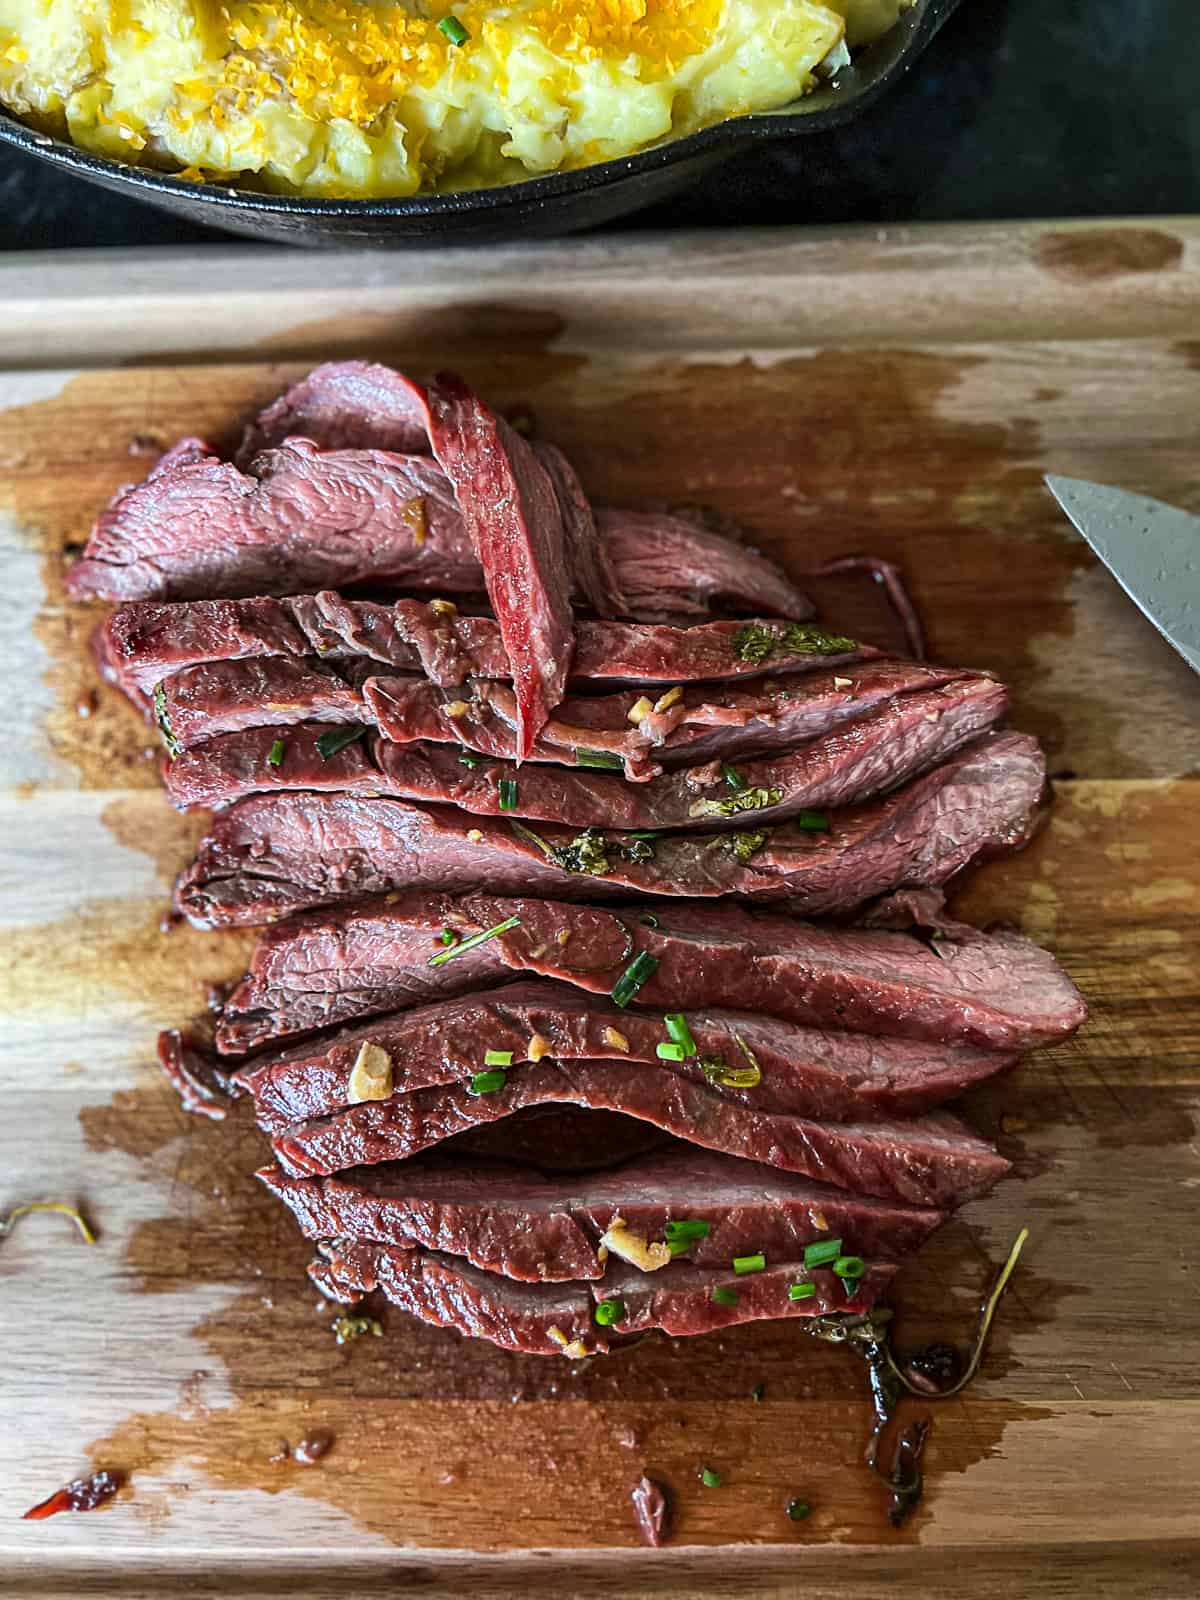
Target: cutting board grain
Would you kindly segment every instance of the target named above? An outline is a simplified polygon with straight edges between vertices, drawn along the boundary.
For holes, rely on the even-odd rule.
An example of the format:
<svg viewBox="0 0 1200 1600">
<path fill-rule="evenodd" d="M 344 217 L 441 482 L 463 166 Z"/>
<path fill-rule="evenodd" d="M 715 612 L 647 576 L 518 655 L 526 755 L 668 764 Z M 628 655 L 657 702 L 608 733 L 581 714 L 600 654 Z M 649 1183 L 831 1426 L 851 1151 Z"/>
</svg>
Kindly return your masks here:
<svg viewBox="0 0 1200 1600">
<path fill-rule="evenodd" d="M 1200 510 L 1200 223 L 1181 221 L 588 241 L 474 255 L 318 258 L 240 249 L 23 258 L 0 262 L 0 630 L 7 681 L 0 771 L 0 1206 L 38 1195 L 78 1199 L 101 1233 L 88 1250 L 59 1218 L 36 1216 L 0 1243 L 0 1590 L 34 1594 L 730 1593 L 1185 1596 L 1200 1582 L 1196 1116 L 1200 1081 L 1200 699 L 1195 681 L 1074 537 L 1039 485 L 1044 469 L 1122 483 Z M 97 613 L 63 606 L 60 572 L 103 500 L 185 430 L 232 440 L 243 418 L 311 359 L 364 351 L 420 370 L 454 364 L 498 404 L 528 406 L 598 497 L 704 503 L 733 518 L 799 576 L 833 554 L 868 549 L 904 563 L 943 659 L 994 668 L 1014 686 L 1017 722 L 1043 738 L 1059 793 L 1050 826 L 1027 852 L 975 874 L 957 897 L 969 917 L 1010 920 L 1056 949 L 1094 1005 L 1086 1031 L 972 1097 L 969 1115 L 1015 1159 L 1015 1177 L 949 1227 L 902 1277 L 897 1343 L 966 1337 L 980 1289 L 1019 1225 L 1033 1234 L 979 1382 L 933 1414 L 926 1506 L 897 1532 L 860 1457 L 867 1417 L 863 1370 L 789 1328 L 750 1328 L 673 1348 L 655 1339 L 603 1364 L 520 1360 L 385 1314 L 385 1335 L 339 1348 L 303 1272 L 306 1250 L 250 1175 L 264 1146 L 241 1116 L 219 1127 L 183 1117 L 150 1065 L 155 1029 L 184 1020 L 245 960 L 246 937 L 159 931 L 169 883 L 196 829 L 161 800 L 147 730 L 90 675 L 86 638 Z M 107 1512 L 26 1524 L 18 1513 L 92 1464 L 128 1471 L 129 1487 Z M 639 1549 L 627 1492 L 647 1467 L 672 1487 L 676 1543 L 663 1553 Z M 813 585 L 827 616 L 886 642 L 892 626 L 875 592 L 845 580 Z M 304 1468 L 283 1450 L 320 1426 L 336 1438 L 321 1464 Z M 808 1522 L 784 1517 L 790 1494 L 812 1501 Z M 700 1486 L 701 1465 L 721 1471 L 722 1489 Z"/>
</svg>

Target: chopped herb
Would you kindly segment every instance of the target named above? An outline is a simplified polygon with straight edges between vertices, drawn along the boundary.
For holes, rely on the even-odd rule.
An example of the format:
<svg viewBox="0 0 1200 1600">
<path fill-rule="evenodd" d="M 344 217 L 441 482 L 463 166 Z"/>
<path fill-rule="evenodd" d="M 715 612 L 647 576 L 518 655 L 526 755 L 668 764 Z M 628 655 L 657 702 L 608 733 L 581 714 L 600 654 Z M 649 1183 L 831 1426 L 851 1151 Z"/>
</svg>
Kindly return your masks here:
<svg viewBox="0 0 1200 1600">
<path fill-rule="evenodd" d="M 801 810 L 792 819 L 794 825 L 804 831 L 819 832 L 829 832 L 830 824 L 828 814 L 822 811 L 810 810 Z"/>
<path fill-rule="evenodd" d="M 447 927 L 442 930 L 440 937 L 440 943 L 446 947 L 451 947 L 457 944 L 459 940 L 459 934 Z"/>
<path fill-rule="evenodd" d="M 740 790 L 729 798 L 698 800 L 689 807 L 689 817 L 713 816 L 727 817 L 776 805 L 783 799 L 784 791 L 779 787 L 748 787 L 742 784 Z"/>
<path fill-rule="evenodd" d="M 485 1065 L 489 1067 L 507 1067 L 513 1064 L 514 1052 L 510 1050 L 502 1050 L 490 1049 L 485 1052 Z"/>
<path fill-rule="evenodd" d="M 740 1276 L 764 1271 L 766 1267 L 765 1256 L 762 1252 L 734 1258 L 732 1262 L 734 1273 Z"/>
<path fill-rule="evenodd" d="M 707 1237 L 711 1231 L 711 1223 L 702 1219 L 679 1219 L 667 1221 L 664 1226 L 664 1236 L 669 1242 L 675 1240 L 687 1240 L 691 1242 Z"/>
<path fill-rule="evenodd" d="M 278 768 L 282 765 L 286 748 L 285 741 L 281 738 L 277 738 L 273 743 L 267 758 L 268 765 L 274 768 Z"/>
<path fill-rule="evenodd" d="M 727 836 L 730 850 L 741 865 L 748 864 L 754 855 L 765 846 L 769 837 L 769 830 L 759 830 L 752 832 L 736 832 Z"/>
<path fill-rule="evenodd" d="M 180 753 L 181 747 L 171 728 L 166 702 L 165 683 L 161 682 L 156 687 L 153 694 L 153 703 L 154 717 L 169 758 L 173 761 Z"/>
<path fill-rule="evenodd" d="M 674 1041 L 665 1041 L 657 1043 L 656 1054 L 659 1059 L 677 1062 L 682 1062 L 686 1057 L 687 1053 L 683 1045 Z"/>
<path fill-rule="evenodd" d="M 746 789 L 747 785 L 733 765 L 723 761 L 721 770 L 726 784 L 731 789 L 735 791 L 742 791 Z"/>
<path fill-rule="evenodd" d="M 653 860 L 655 856 L 655 845 L 650 841 L 634 838 L 628 844 L 623 846 L 626 857 L 636 863 L 643 863 Z"/>
<path fill-rule="evenodd" d="M 453 46 L 460 47 L 470 39 L 471 35 L 469 31 L 458 18 L 452 15 L 448 15 L 439 20 L 437 27 Z"/>
<path fill-rule="evenodd" d="M 383 1330 L 380 1322 L 376 1319 L 362 1316 L 339 1315 L 331 1324 L 331 1328 L 334 1333 L 336 1342 L 339 1346 L 347 1344 L 364 1335 L 369 1334 L 375 1337 L 382 1337 Z"/>
<path fill-rule="evenodd" d="M 804 1252 L 804 1266 L 808 1268 L 828 1265 L 836 1261 L 842 1252 L 842 1240 L 838 1238 L 811 1243 L 806 1246 Z"/>
<path fill-rule="evenodd" d="M 76 1209 L 62 1202 L 52 1201 L 36 1201 L 18 1204 L 0 1219 L 0 1239 L 10 1233 L 22 1216 L 40 1212 L 61 1214 L 69 1218 L 86 1244 L 95 1245 L 96 1236 L 81 1213 Z"/>
<path fill-rule="evenodd" d="M 702 1483 L 705 1487 L 712 1488 L 722 1487 L 722 1482 L 721 1475 L 715 1470 L 706 1466 L 701 1469 L 699 1476 Z"/>
<path fill-rule="evenodd" d="M 468 751 L 462 751 L 459 755 L 458 760 L 461 765 L 471 770 L 477 769 L 480 764 L 480 759 L 478 755 Z"/>
<path fill-rule="evenodd" d="M 814 1297 L 816 1293 L 816 1285 L 810 1281 L 789 1285 L 788 1295 L 789 1301 L 803 1301 Z"/>
<path fill-rule="evenodd" d="M 709 1082 L 731 1088 L 755 1088 L 761 1081 L 762 1074 L 757 1064 L 746 1067 L 732 1067 L 719 1057 L 708 1056 L 700 1059 L 699 1066 Z"/>
<path fill-rule="evenodd" d="M 505 1087 L 507 1075 L 502 1069 L 475 1073 L 469 1081 L 468 1088 L 469 1092 L 474 1095 L 480 1095 L 497 1092 Z"/>
<path fill-rule="evenodd" d="M 451 948 L 440 951 L 430 958 L 428 965 L 437 966 L 445 963 L 503 933 L 519 925 L 521 920 L 520 915 L 514 915 L 489 929 L 481 931 L 457 943 Z"/>
<path fill-rule="evenodd" d="M 759 1382 L 751 1391 L 751 1399 L 757 1403 L 763 1399 L 765 1392 L 765 1383 Z"/>
<path fill-rule="evenodd" d="M 681 1238 L 667 1240 L 667 1244 L 672 1257 L 678 1256 L 687 1252 L 695 1241 L 690 1239 Z"/>
<path fill-rule="evenodd" d="M 499 801 L 499 810 L 504 811 L 511 811 L 516 809 L 518 804 L 518 788 L 517 779 L 499 779 L 498 787 Z"/>
<path fill-rule="evenodd" d="M 789 1500 L 784 1508 L 788 1518 L 793 1521 L 803 1521 L 812 1513 L 810 1503 L 805 1499 L 797 1497 Z"/>
<path fill-rule="evenodd" d="M 845 1279 L 857 1279 L 862 1277 L 867 1270 L 866 1263 L 861 1257 L 853 1256 L 838 1256 L 833 1265 L 833 1271 L 839 1277 Z"/>
<path fill-rule="evenodd" d="M 650 841 L 657 840 L 662 834 L 662 830 L 638 830 L 631 833 L 630 837 L 639 840 Z"/>
<path fill-rule="evenodd" d="M 616 753 L 591 749 L 577 748 L 575 752 L 576 765 L 580 767 L 615 770 L 621 770 L 624 765 L 623 759 Z"/>
<path fill-rule="evenodd" d="M 792 624 L 779 627 L 770 627 L 759 624 L 747 624 L 734 634 L 731 643 L 735 658 L 753 665 L 760 665 L 775 653 L 802 655 L 840 655 L 858 650 L 857 642 L 847 637 L 828 634 L 812 624 Z"/>
<path fill-rule="evenodd" d="M 624 1319 L 627 1314 L 625 1303 L 621 1298 L 616 1297 L 599 1301 L 595 1308 L 594 1317 L 597 1324 L 603 1326 L 610 1326 Z"/>
<path fill-rule="evenodd" d="M 658 918 L 652 914 L 644 914 L 639 918 L 639 922 L 643 925 L 652 928 L 657 928 L 659 924 Z"/>
<path fill-rule="evenodd" d="M 551 862 L 567 872 L 603 876 L 611 870 L 607 854 L 608 845 L 602 830 L 595 828 L 587 828 L 566 845 L 553 846 L 531 829 L 518 822 L 511 822 L 510 826 L 517 835 L 537 845 Z"/>
<path fill-rule="evenodd" d="M 367 730 L 363 725 L 352 725 L 329 730 L 318 737 L 315 742 L 316 750 L 323 761 L 327 761 L 343 749 L 363 737 Z"/>
<path fill-rule="evenodd" d="M 687 1057 L 695 1056 L 698 1052 L 698 1048 L 692 1035 L 685 1015 L 681 1013 L 675 1013 L 664 1016 L 664 1024 L 669 1038 L 683 1047 L 684 1053 Z"/>
<path fill-rule="evenodd" d="M 611 993 L 611 997 L 615 1004 L 622 1008 L 627 1007 L 641 988 L 657 971 L 659 964 L 658 959 L 644 950 L 636 956 L 618 980 Z"/>
<path fill-rule="evenodd" d="M 739 1297 L 735 1289 L 724 1286 L 717 1286 L 712 1291 L 711 1298 L 714 1303 L 728 1307 L 737 1306 Z"/>
</svg>

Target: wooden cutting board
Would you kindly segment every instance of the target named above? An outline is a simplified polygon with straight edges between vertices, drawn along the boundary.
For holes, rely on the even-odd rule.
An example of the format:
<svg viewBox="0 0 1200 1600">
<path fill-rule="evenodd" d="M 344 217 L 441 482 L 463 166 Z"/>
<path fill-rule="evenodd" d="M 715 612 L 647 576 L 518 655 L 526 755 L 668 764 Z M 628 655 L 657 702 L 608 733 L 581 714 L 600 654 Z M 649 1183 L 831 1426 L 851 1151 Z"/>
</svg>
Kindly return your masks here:
<svg viewBox="0 0 1200 1600">
<path fill-rule="evenodd" d="M 6 679 L 0 806 L 0 1207 L 36 1196 L 79 1200 L 101 1235 L 88 1250 L 60 1218 L 33 1216 L 0 1245 L 0 1586 L 24 1594 L 460 1593 L 855 1593 L 1186 1595 L 1200 1579 L 1197 1206 L 1200 696 L 1196 681 L 1077 541 L 1039 484 L 1044 469 L 1117 482 L 1200 510 L 1200 222 L 605 239 L 477 254 L 323 257 L 216 247 L 201 253 L 81 253 L 0 261 L 0 609 Z M 656 1338 L 604 1363 L 520 1359 L 384 1312 L 385 1334 L 339 1348 L 303 1270 L 308 1251 L 251 1174 L 265 1147 L 244 1116 L 216 1126 L 183 1116 L 151 1064 L 154 1032 L 201 1009 L 206 986 L 240 970 L 248 939 L 159 930 L 170 881 L 197 828 L 165 807 L 148 732 L 90 673 L 86 642 L 96 614 L 63 605 L 60 571 L 108 495 L 184 431 L 233 439 L 242 420 L 314 358 L 366 352 L 419 371 L 452 363 L 498 405 L 527 405 L 600 498 L 704 503 L 728 514 L 799 577 L 831 554 L 870 549 L 905 564 L 943 660 L 994 668 L 1014 687 L 1017 723 L 1043 739 L 1058 791 L 1051 825 L 1025 854 L 976 873 L 957 898 L 964 915 L 1013 921 L 1056 950 L 1093 1003 L 1085 1032 L 972 1097 L 968 1113 L 1015 1161 L 1015 1176 L 945 1230 L 902 1277 L 897 1344 L 967 1338 L 981 1287 L 1022 1223 L 1033 1233 L 981 1377 L 964 1398 L 933 1408 L 925 1506 L 898 1532 L 860 1458 L 868 1417 L 863 1368 L 788 1326 L 753 1327 L 673 1346 Z M 124 1470 L 130 1486 L 106 1512 L 30 1524 L 19 1513 L 92 1465 Z M 627 1495 L 644 1468 L 671 1485 L 676 1543 L 659 1554 L 640 1550 Z M 882 641 L 895 637 L 876 592 L 843 580 L 814 586 L 827 615 Z M 299 1466 L 283 1449 L 319 1427 L 336 1440 L 318 1466 Z M 783 1514 L 797 1493 L 814 1507 L 803 1524 Z"/>
</svg>

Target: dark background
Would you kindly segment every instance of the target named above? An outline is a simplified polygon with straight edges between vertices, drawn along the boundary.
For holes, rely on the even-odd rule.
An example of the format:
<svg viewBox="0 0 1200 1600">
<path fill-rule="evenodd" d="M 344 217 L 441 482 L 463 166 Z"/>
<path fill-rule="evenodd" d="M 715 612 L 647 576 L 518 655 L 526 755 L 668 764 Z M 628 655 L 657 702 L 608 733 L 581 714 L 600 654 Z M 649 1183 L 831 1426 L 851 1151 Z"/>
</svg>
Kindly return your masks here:
<svg viewBox="0 0 1200 1600">
<path fill-rule="evenodd" d="M 856 123 L 835 133 L 761 147 L 723 167 L 687 194 L 623 224 L 636 227 L 693 227 L 821 222 L 930 220 L 1200 212 L 1200 0 L 966 0 L 908 79 Z M 98 190 L 6 149 L 0 152 L 0 249 L 198 242 L 222 237 Z"/>
</svg>

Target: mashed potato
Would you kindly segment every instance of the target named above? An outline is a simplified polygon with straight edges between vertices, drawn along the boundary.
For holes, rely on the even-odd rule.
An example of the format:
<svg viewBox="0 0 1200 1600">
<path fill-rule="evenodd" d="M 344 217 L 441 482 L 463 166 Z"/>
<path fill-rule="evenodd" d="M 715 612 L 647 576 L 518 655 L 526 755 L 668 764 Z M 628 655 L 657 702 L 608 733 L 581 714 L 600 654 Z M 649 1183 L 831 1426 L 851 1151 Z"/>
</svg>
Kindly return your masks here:
<svg viewBox="0 0 1200 1600">
<path fill-rule="evenodd" d="M 499 183 L 618 157 L 731 116 L 784 105 L 812 88 L 817 67 L 841 45 L 864 43 L 891 25 L 909 0 L 509 0 L 402 0 L 223 0 L 0 0 L 0 101 L 23 119 L 96 153 L 190 176 L 313 196 L 390 196 Z"/>
</svg>

